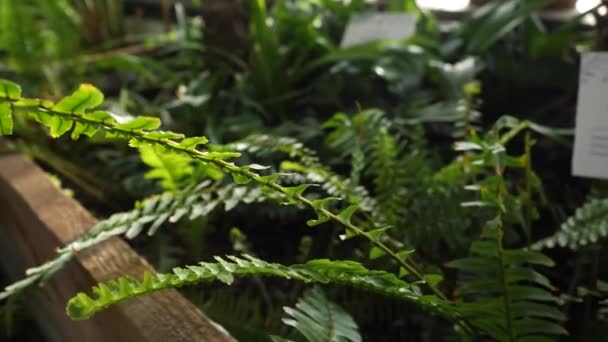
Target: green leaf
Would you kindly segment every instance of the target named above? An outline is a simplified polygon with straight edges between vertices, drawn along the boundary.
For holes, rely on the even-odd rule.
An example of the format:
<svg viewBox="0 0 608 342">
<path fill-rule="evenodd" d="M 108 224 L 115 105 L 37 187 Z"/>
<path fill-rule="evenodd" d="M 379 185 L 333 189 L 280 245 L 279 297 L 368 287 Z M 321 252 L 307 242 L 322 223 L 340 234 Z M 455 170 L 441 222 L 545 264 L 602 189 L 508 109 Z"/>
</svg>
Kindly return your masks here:
<svg viewBox="0 0 608 342">
<path fill-rule="evenodd" d="M 191 164 L 191 159 L 187 156 L 181 153 L 172 152 L 159 145 L 146 144 L 142 144 L 138 147 L 142 161 L 153 169 L 146 173 L 145 177 L 149 179 L 156 179 L 160 180 L 160 184 L 164 189 L 175 190 L 179 188 L 182 183 L 192 174 L 194 170 Z"/>
<path fill-rule="evenodd" d="M 286 324 L 293 327 L 311 342 L 358 342 L 362 341 L 357 325 L 350 315 L 339 306 L 328 299 L 320 288 L 316 286 L 304 292 L 303 296 L 297 303 L 295 308 L 285 307 L 282 309 L 290 316 L 281 320 Z"/>
<path fill-rule="evenodd" d="M 78 114 L 82 114 L 86 111 L 102 104 L 104 97 L 102 93 L 97 88 L 90 84 L 82 84 L 74 93 L 69 96 L 64 98 L 52 108 L 54 111 L 64 112 Z"/>
<path fill-rule="evenodd" d="M 311 219 L 306 222 L 308 226 L 313 227 L 329 221 L 330 217 L 325 214 L 321 212 L 321 209 L 325 209 L 326 204 L 331 201 L 340 200 L 335 197 L 328 197 L 320 199 L 311 201 L 312 206 L 316 211 L 318 216 L 317 219 Z"/>
<path fill-rule="evenodd" d="M 245 166 L 249 169 L 258 170 L 256 171 L 266 170 L 272 167 L 270 166 L 266 166 L 258 164 L 252 164 Z"/>
<path fill-rule="evenodd" d="M 555 266 L 555 262 L 550 258 L 539 252 L 534 251 L 520 250 L 508 250 L 504 252 L 504 257 L 507 262 L 514 264 L 522 264 L 526 263 L 534 265 L 539 265 L 549 267 Z"/>
<path fill-rule="evenodd" d="M 83 117 L 88 120 L 94 121 L 99 123 L 112 124 L 116 122 L 113 116 L 109 112 L 105 111 L 95 111 L 93 112 L 85 113 Z"/>
<path fill-rule="evenodd" d="M 333 201 L 340 200 L 339 198 L 335 197 L 327 197 L 320 199 L 311 201 L 313 208 L 317 209 L 325 209 L 325 205 L 330 202 Z"/>
<path fill-rule="evenodd" d="M 4 79 L 0 79 L 0 97 L 5 97 L 12 100 L 17 100 L 21 98 L 21 87 L 17 84 L 13 82 Z"/>
<path fill-rule="evenodd" d="M 76 124 L 72 132 L 71 137 L 73 140 L 77 140 L 80 136 L 80 135 L 84 134 L 89 137 L 92 137 L 98 132 L 99 128 L 97 127 L 86 124 L 80 122 L 76 122 Z"/>
<path fill-rule="evenodd" d="M 426 274 L 425 276 L 424 274 L 424 279 L 426 282 L 432 286 L 436 286 L 437 285 L 443 280 L 443 276 L 438 274 Z"/>
<path fill-rule="evenodd" d="M 473 142 L 468 142 L 464 141 L 466 142 L 456 142 L 453 147 L 455 151 L 465 151 L 480 150 L 484 149 L 480 145 Z"/>
<path fill-rule="evenodd" d="M 343 210 L 338 216 L 338 217 L 342 223 L 346 224 L 350 224 L 350 221 L 353 214 L 357 211 L 358 207 L 357 205 L 352 205 Z"/>
<path fill-rule="evenodd" d="M 11 104 L 9 102 L 0 103 L 0 135 L 11 135 L 13 131 L 13 127 L 12 112 Z"/>
<path fill-rule="evenodd" d="M 210 141 L 205 137 L 189 137 L 191 138 L 186 138 L 181 141 L 179 145 L 181 147 L 188 150 L 196 150 L 197 146 L 206 144 Z"/>
<path fill-rule="evenodd" d="M 249 177 L 240 173 L 234 172 L 232 173 L 231 173 L 233 180 L 236 184 L 244 185 L 250 183 L 252 180 L 253 179 Z"/>
<path fill-rule="evenodd" d="M 148 132 L 146 135 L 147 138 L 156 140 L 161 141 L 165 141 L 179 140 L 184 139 L 185 135 L 181 133 L 177 133 L 169 131 L 151 131 L 153 132 Z"/>
<path fill-rule="evenodd" d="M 300 196 L 313 184 L 302 184 L 297 186 L 291 187 L 283 187 L 285 193 L 292 197 L 299 196 Z"/>
<path fill-rule="evenodd" d="M 223 160 L 240 157 L 242 153 L 236 152 L 206 152 L 205 156 L 210 159 Z"/>
<path fill-rule="evenodd" d="M 69 119 L 51 115 L 48 121 L 46 121 L 46 125 L 50 128 L 50 133 L 51 137 L 56 138 L 61 136 L 67 132 L 72 128 L 74 122 Z"/>
<path fill-rule="evenodd" d="M 161 122 L 159 118 L 146 116 L 139 116 L 126 123 L 116 125 L 117 128 L 130 131 L 155 130 L 161 126 Z"/>
<path fill-rule="evenodd" d="M 416 251 L 412 249 L 413 250 L 407 250 L 401 251 L 396 254 L 400 261 L 405 262 L 408 260 L 409 256 L 413 254 Z"/>
<path fill-rule="evenodd" d="M 279 167 L 283 170 L 290 171 L 295 171 L 303 173 L 307 172 L 308 168 L 300 163 L 295 162 L 291 161 L 282 161 Z"/>
<path fill-rule="evenodd" d="M 372 240 L 376 240 L 383 236 L 387 230 L 393 228 L 390 226 L 386 226 L 388 227 L 385 227 L 369 231 L 366 232 L 366 233 Z"/>
<path fill-rule="evenodd" d="M 373 260 L 381 257 L 387 254 L 386 253 L 386 252 L 378 247 L 375 247 L 375 246 L 371 248 L 369 254 L 369 259 Z"/>
<path fill-rule="evenodd" d="M 318 217 L 315 219 L 310 219 L 306 221 L 306 224 L 311 227 L 313 227 L 329 221 L 330 218 L 328 216 L 321 213 L 318 213 Z"/>
<path fill-rule="evenodd" d="M 274 184 L 280 178 L 281 174 L 275 173 L 265 176 L 261 176 L 260 178 L 260 181 L 264 184 Z"/>
</svg>

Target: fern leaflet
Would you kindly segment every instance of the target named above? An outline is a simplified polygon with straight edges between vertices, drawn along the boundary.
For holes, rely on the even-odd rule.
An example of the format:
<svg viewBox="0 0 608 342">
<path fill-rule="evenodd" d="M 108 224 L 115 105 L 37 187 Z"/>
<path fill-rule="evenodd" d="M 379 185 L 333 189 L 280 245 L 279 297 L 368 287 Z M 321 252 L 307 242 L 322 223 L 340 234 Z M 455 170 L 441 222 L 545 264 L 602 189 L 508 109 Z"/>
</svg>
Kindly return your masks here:
<svg viewBox="0 0 608 342">
<path fill-rule="evenodd" d="M 592 199 L 576 210 L 573 216 L 569 218 L 561 225 L 561 229 L 554 234 L 535 243 L 530 247 L 534 249 L 553 248 L 557 246 L 562 247 L 567 247 L 573 250 L 576 250 L 589 244 L 595 243 L 602 238 L 608 237 L 608 199 Z"/>
</svg>

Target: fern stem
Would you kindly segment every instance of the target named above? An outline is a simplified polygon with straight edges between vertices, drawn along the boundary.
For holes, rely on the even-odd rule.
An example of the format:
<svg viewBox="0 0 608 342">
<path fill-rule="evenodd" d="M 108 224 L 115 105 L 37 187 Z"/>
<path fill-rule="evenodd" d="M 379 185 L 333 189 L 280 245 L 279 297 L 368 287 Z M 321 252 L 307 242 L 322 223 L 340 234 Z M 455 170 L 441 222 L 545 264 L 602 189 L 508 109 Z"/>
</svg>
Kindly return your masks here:
<svg viewBox="0 0 608 342">
<path fill-rule="evenodd" d="M 521 132 L 526 129 L 530 127 L 530 122 L 528 121 L 521 121 L 517 126 L 513 127 L 512 128 L 509 132 L 505 133 L 502 137 L 498 142 L 500 145 L 504 146 L 511 140 Z"/>
<path fill-rule="evenodd" d="M 499 267 L 500 277 L 501 286 L 503 291 L 503 300 L 505 311 L 506 329 L 507 327 L 508 340 L 512 342 L 516 341 L 515 337 L 513 334 L 513 320 L 511 304 L 511 300 L 508 287 L 506 276 L 506 272 L 504 262 L 503 238 L 504 232 L 502 228 L 502 214 L 499 214 L 498 221 L 500 226 L 496 227 L 497 231 L 497 240 L 496 238 Z"/>
<path fill-rule="evenodd" d="M 441 299 L 448 299 L 435 285 L 428 282 L 418 268 L 398 257 L 396 253 L 383 243 L 370 235 L 360 228 L 344 220 L 337 215 L 323 208 L 316 208 L 312 201 L 299 194 L 290 194 L 286 188 L 274 182 L 269 182 L 256 173 L 221 159 L 210 157 L 208 152 L 183 147 L 173 140 L 151 137 L 148 132 L 141 130 L 131 130 L 119 127 L 115 122 L 100 122 L 69 112 L 55 110 L 42 105 L 42 100 L 21 98 L 15 99 L 6 97 L 0 97 L 0 101 L 10 102 L 15 109 L 23 111 L 37 111 L 100 128 L 108 132 L 115 133 L 143 142 L 159 145 L 176 152 L 185 154 L 194 159 L 213 164 L 233 175 L 237 174 L 269 188 L 313 209 L 317 213 L 327 217 L 332 220 L 339 223 L 356 235 L 362 236 L 395 260 L 403 267 L 428 286 L 431 291 Z M 30 103 L 38 101 L 38 105 L 25 105 L 18 103 L 24 100 Z"/>
</svg>

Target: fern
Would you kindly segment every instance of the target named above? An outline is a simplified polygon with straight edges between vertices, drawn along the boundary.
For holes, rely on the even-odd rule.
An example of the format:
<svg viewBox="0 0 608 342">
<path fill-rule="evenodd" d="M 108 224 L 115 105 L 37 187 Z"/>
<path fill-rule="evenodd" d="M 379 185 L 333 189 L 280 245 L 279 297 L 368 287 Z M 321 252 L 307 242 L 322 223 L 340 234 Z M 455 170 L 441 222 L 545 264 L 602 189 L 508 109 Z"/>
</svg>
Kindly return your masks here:
<svg viewBox="0 0 608 342">
<path fill-rule="evenodd" d="M 49 101 L 21 97 L 21 90 L 19 86 L 9 81 L 0 80 L 0 120 L 4 122 L 12 122 L 12 114 L 22 113 L 48 127 L 51 137 L 59 137 L 71 131 L 72 138 L 77 139 L 83 134 L 91 137 L 101 131 L 106 133 L 107 137 L 128 139 L 130 147 L 154 146 L 157 153 L 180 153 L 202 163 L 215 166 L 232 175 L 234 182 L 238 184 L 246 184 L 252 181 L 264 187 L 267 191 L 283 196 L 286 203 L 306 205 L 317 214 L 317 219 L 309 220 L 309 225 L 317 225 L 331 220 L 340 224 L 346 229 L 347 235 L 364 237 L 375 245 L 377 249 L 388 255 L 414 276 L 424 282 L 439 298 L 445 298 L 444 294 L 432 283 L 410 262 L 400 256 L 380 240 L 382 232 L 368 232 L 352 223 L 351 218 L 358 208 L 352 205 L 337 215 L 324 207 L 332 198 L 312 200 L 302 195 L 311 184 L 304 184 L 293 187 L 285 187 L 278 184 L 279 173 L 262 176 L 257 172 L 267 168 L 257 164 L 239 166 L 227 160 L 240 156 L 239 152 L 227 152 L 201 151 L 197 147 L 208 142 L 205 137 L 193 137 L 187 138 L 181 134 L 156 130 L 160 125 L 160 120 L 152 117 L 137 117 L 126 123 L 118 123 L 110 112 L 103 111 L 92 111 L 103 102 L 103 94 L 91 84 L 84 84 L 74 93 L 55 104 Z M 11 134 L 12 128 L 3 129 L 2 134 Z"/>
<path fill-rule="evenodd" d="M 186 178 L 191 176 L 194 170 L 191 164 L 191 159 L 183 155 L 176 153 L 159 153 L 155 146 L 150 145 L 148 146 L 142 146 L 139 150 L 142 161 L 154 169 L 145 174 L 146 178 L 160 180 L 160 185 L 165 189 L 174 190 L 180 188 Z"/>
<path fill-rule="evenodd" d="M 85 319 L 110 306 L 130 298 L 159 290 L 218 280 L 226 284 L 233 284 L 235 277 L 260 276 L 269 276 L 302 281 L 306 283 L 319 283 L 324 284 L 331 283 L 349 285 L 384 294 L 402 300 L 415 303 L 428 310 L 453 320 L 457 318 L 457 313 L 449 304 L 433 295 L 422 295 L 416 285 L 407 283 L 389 272 L 368 270 L 360 264 L 352 261 L 331 261 L 326 259 L 312 260 L 304 264 L 288 266 L 268 262 L 246 255 L 242 257 L 228 256 L 228 260 L 216 257 L 217 263 L 209 263 L 203 262 L 198 265 L 190 266 L 183 268 L 175 268 L 171 274 L 156 274 L 146 273 L 141 282 L 131 278 L 122 278 L 106 283 L 102 283 L 93 288 L 93 298 L 82 292 L 68 302 L 66 313 L 73 319 Z"/>
<path fill-rule="evenodd" d="M 480 240 L 473 242 L 470 249 L 470 257 L 453 261 L 450 266 L 460 270 L 463 276 L 463 283 L 456 293 L 464 299 L 459 309 L 464 318 L 480 332 L 496 341 L 551 341 L 558 335 L 568 334 L 561 324 L 565 318 L 555 305 L 560 301 L 551 293 L 554 289 L 547 277 L 532 268 L 532 266 L 554 266 L 553 261 L 539 252 L 504 248 L 505 222 L 511 222 L 521 206 L 517 196 L 509 193 L 508 184 L 504 178 L 507 167 L 522 168 L 525 164 L 508 156 L 504 145 L 528 124 L 504 121 L 499 121 L 484 141 L 472 133 L 469 141 L 458 144 L 458 149 L 468 151 L 468 157 L 475 166 L 493 171 L 468 189 L 479 192 L 479 200 L 462 205 L 486 208 L 495 214 L 494 218 L 486 222 L 483 228 Z M 502 128 L 511 128 L 507 133 L 499 135 Z"/>
<path fill-rule="evenodd" d="M 288 314 L 289 318 L 284 318 L 283 322 L 288 325 L 293 327 L 303 335 L 309 342 L 359 342 L 362 340 L 359 334 L 357 325 L 350 315 L 344 311 L 341 307 L 327 299 L 324 293 L 319 287 L 316 286 L 304 292 L 303 296 L 297 303 L 295 308 L 288 307 L 284 307 L 284 311 Z M 287 341 L 285 339 L 273 336 L 273 341 Z"/>
<path fill-rule="evenodd" d="M 467 321 L 497 341 L 521 341 L 534 338 L 541 341 L 543 336 L 547 341 L 552 340 L 551 335 L 567 334 L 560 324 L 566 318 L 555 306 L 559 299 L 551 294 L 553 288 L 547 278 L 530 267 L 530 265 L 553 267 L 553 262 L 542 254 L 532 251 L 504 249 L 502 245 L 502 233 L 498 220 L 488 223 L 480 240 L 472 244 L 470 257 L 452 262 L 450 266 L 460 270 L 465 276 L 457 294 L 463 297 L 464 303 L 459 306 L 459 310 Z"/>
<path fill-rule="evenodd" d="M 533 244 L 531 248 L 535 249 L 552 248 L 557 246 L 569 248 L 573 250 L 577 250 L 589 244 L 595 243 L 608 235 L 608 199 L 603 199 L 593 198 L 575 211 L 574 215 L 569 218 L 561 225 L 561 229 L 552 235 Z"/>
<path fill-rule="evenodd" d="M 394 227 L 390 234 L 394 238 L 426 255 L 435 256 L 440 247 L 447 245 L 450 250 L 464 250 L 471 240 L 467 234 L 471 227 L 472 219 L 463 215 L 459 203 L 470 197 L 463 189 L 467 179 L 476 174 L 464 168 L 465 160 L 457 160 L 444 169 L 439 169 L 439 164 L 429 151 L 422 126 L 414 126 L 408 132 L 408 138 L 404 139 L 404 132 L 394 132 L 395 125 L 382 113 L 376 110 L 358 112 L 352 118 L 340 112 L 324 125 L 331 130 L 327 140 L 328 144 L 344 156 L 351 154 L 354 160 L 356 150 L 352 146 L 363 146 L 364 156 L 365 174 L 373 183 L 373 194 L 376 204 L 372 217 L 375 223 Z"/>
<path fill-rule="evenodd" d="M 73 258 L 75 254 L 98 244 L 112 237 L 123 235 L 131 240 L 142 233 L 147 225 L 148 234 L 152 235 L 166 222 L 174 223 L 185 217 L 191 220 L 207 215 L 221 204 L 226 211 L 232 210 L 238 203 L 250 203 L 265 200 L 259 189 L 231 184 L 224 186 L 209 181 L 205 181 L 195 186 L 191 186 L 180 192 L 166 192 L 161 195 L 149 198 L 136 204 L 136 208 L 132 211 L 115 214 L 92 227 L 85 235 L 57 250 L 57 256 L 52 260 L 40 266 L 26 270 L 27 277 L 6 287 L 4 291 L 0 293 L 1 300 L 21 291 L 30 286 L 43 282 L 54 274 Z"/>
<path fill-rule="evenodd" d="M 192 301 L 211 319 L 225 328 L 239 341 L 267 341 L 269 333 L 287 337 L 294 335 L 281 321 L 282 312 L 280 307 L 271 307 L 265 304 L 257 292 L 251 289 L 247 290 L 235 286 L 231 287 L 212 288 L 201 291 L 196 286 L 186 291 L 186 296 Z"/>
<path fill-rule="evenodd" d="M 255 134 L 230 145 L 239 151 L 246 151 L 251 153 L 260 154 L 264 152 L 273 151 L 284 153 L 294 160 L 286 160 L 281 163 L 281 169 L 284 171 L 301 173 L 304 177 L 305 181 L 312 182 L 320 185 L 329 195 L 341 198 L 352 204 L 358 205 L 361 210 L 367 212 L 375 212 L 377 204 L 375 199 L 371 197 L 366 188 L 362 186 L 354 186 L 351 181 L 336 173 L 326 166 L 322 164 L 315 151 L 306 147 L 300 142 L 293 138 L 289 137 L 277 137 L 269 135 L 259 135 Z"/>
</svg>

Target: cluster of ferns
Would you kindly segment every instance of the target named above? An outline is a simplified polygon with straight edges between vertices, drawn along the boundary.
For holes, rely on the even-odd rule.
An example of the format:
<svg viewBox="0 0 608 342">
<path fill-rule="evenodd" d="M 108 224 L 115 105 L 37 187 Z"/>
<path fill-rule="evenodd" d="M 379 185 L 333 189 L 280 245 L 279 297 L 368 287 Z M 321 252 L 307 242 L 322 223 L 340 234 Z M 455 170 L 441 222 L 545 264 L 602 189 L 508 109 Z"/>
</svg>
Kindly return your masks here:
<svg viewBox="0 0 608 342">
<path fill-rule="evenodd" d="M 527 241 L 529 229 L 538 217 L 537 198 L 542 192 L 542 183 L 531 167 L 532 134 L 539 126 L 510 117 L 501 118 L 483 133 L 470 126 L 455 147 L 455 156 L 450 163 L 442 165 L 430 152 L 421 127 L 415 127 L 407 138 L 393 131 L 391 121 L 378 110 L 362 110 L 353 116 L 338 114 L 326 123 L 329 144 L 352 165 L 350 176 L 334 172 L 314 151 L 292 138 L 258 134 L 224 146 L 210 145 L 206 137 L 191 137 L 161 129 L 159 118 L 140 116 L 126 122 L 118 121 L 115 114 L 101 108 L 104 95 L 92 85 L 83 84 L 72 94 L 56 102 L 22 96 L 21 88 L 9 80 L 0 80 L 0 135 L 13 135 L 15 121 L 33 121 L 47 128 L 53 139 L 69 134 L 75 142 L 83 136 L 119 139 L 138 151 L 143 162 L 151 168 L 146 177 L 157 180 L 166 191 L 136 203 L 132 210 L 115 214 L 96 224 L 87 234 L 60 248 L 55 260 L 27 271 L 28 277 L 5 288 L 0 297 L 5 299 L 49 278 L 74 257 L 74 251 L 81 251 L 116 235 L 131 239 L 154 234 L 166 224 L 202 218 L 221 206 L 227 213 L 239 205 L 266 202 L 287 205 L 310 212 L 307 226 L 330 229 L 339 241 L 356 240 L 368 251 L 367 255 L 353 255 L 351 260 L 310 259 L 291 265 L 268 262 L 250 253 L 214 257 L 213 261 L 178 267 L 168 273 L 142 274 L 140 278 L 122 277 L 77 294 L 67 303 L 66 314 L 73 319 L 86 319 L 116 303 L 163 289 L 214 281 L 230 285 L 239 277 L 273 277 L 308 284 L 351 287 L 421 308 L 425 314 L 451 322 L 453 334 L 465 337 L 506 341 L 550 341 L 567 334 L 561 297 L 545 272 L 556 264 L 540 251 L 557 246 L 578 250 L 607 236 L 608 200 L 594 196 L 552 235 L 538 241 Z M 362 339 L 356 322 L 339 304 L 332 302 L 318 285 L 311 285 L 294 308 L 285 308 L 284 322 L 310 341 L 358 341 Z M 281 165 L 238 164 L 245 152 L 252 159 L 263 152 L 283 155 Z M 509 142 L 525 136 L 523 155 L 508 153 Z M 454 252 L 465 251 L 459 259 L 443 260 L 435 254 L 442 249 Z M 273 334 L 273 341 L 288 340 Z M 457 273 L 456 282 L 449 274 Z"/>
</svg>

